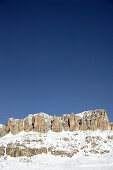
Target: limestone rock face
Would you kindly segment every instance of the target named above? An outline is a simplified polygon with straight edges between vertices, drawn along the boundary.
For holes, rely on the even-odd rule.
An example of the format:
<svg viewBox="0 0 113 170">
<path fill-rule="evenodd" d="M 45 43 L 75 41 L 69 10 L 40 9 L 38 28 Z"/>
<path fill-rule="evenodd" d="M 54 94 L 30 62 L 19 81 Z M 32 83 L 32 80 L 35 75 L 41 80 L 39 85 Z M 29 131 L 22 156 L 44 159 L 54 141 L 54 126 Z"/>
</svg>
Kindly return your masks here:
<svg viewBox="0 0 113 170">
<path fill-rule="evenodd" d="M 2 137 L 6 135 L 7 133 L 5 129 L 5 126 L 1 125 L 3 126 L 0 126 L 0 137 Z"/>
<path fill-rule="evenodd" d="M 28 132 L 33 130 L 34 118 L 32 114 L 29 115 L 29 116 L 24 119 L 24 131 Z"/>
<path fill-rule="evenodd" d="M 71 131 L 75 131 L 79 130 L 79 124 L 77 118 L 74 114 L 73 112 L 70 116 L 69 121 L 70 132 Z"/>
<path fill-rule="evenodd" d="M 109 130 L 110 128 L 110 124 L 105 110 L 100 110 L 96 111 L 96 112 L 98 116 L 97 121 L 97 128 L 101 130 Z"/>
<path fill-rule="evenodd" d="M 51 125 L 51 117 L 50 119 L 49 115 L 43 114 L 38 114 L 34 116 L 34 131 L 40 132 L 43 133 L 49 132 L 47 131 L 50 129 Z"/>
<path fill-rule="evenodd" d="M 7 120 L 6 128 L 5 126 L 0 126 L 0 137 L 4 136 L 5 135 L 10 132 L 14 135 L 24 130 L 25 132 L 34 131 L 42 133 L 45 133 L 51 130 L 55 132 L 61 132 L 62 130 L 67 131 L 67 130 L 72 131 L 84 130 L 83 131 L 89 130 L 94 131 L 98 129 L 103 130 L 113 130 L 113 123 L 109 123 L 109 120 L 106 111 L 103 109 L 99 109 L 101 110 L 97 110 L 93 111 L 94 110 L 87 111 L 77 114 L 72 113 L 71 115 L 67 114 L 64 115 L 60 117 L 56 117 L 56 115 L 52 116 L 50 116 L 44 113 L 40 113 L 32 115 L 33 114 L 31 114 L 23 120 L 21 119 L 15 119 L 11 118 Z"/>
<path fill-rule="evenodd" d="M 7 155 L 11 156 L 12 157 L 20 156 L 20 149 L 18 148 L 13 148 L 7 147 L 6 151 Z"/>
<path fill-rule="evenodd" d="M 66 131 L 69 130 L 69 120 L 70 116 L 66 114 L 67 115 L 64 115 L 61 117 L 63 129 Z"/>
<path fill-rule="evenodd" d="M 6 150 L 6 154 L 12 157 L 25 156 L 29 157 L 40 154 L 44 153 L 47 154 L 47 148 L 43 147 L 38 149 L 39 148 L 31 148 L 24 146 L 21 147 L 21 144 L 19 148 L 19 146 L 13 146 L 13 145 L 11 142 L 9 145 L 8 143 Z M 0 147 L 0 154 L 3 155 L 4 155 L 5 151 L 4 152 L 4 147 Z"/>
<path fill-rule="evenodd" d="M 61 120 L 60 120 L 55 116 L 57 115 L 54 115 L 53 120 L 51 126 L 51 130 L 55 132 L 61 132 L 62 130 L 62 125 Z"/>
<path fill-rule="evenodd" d="M 108 118 L 105 110 L 98 110 L 94 111 L 90 110 L 92 111 L 88 111 L 78 114 L 77 113 L 79 124 L 79 129 L 82 130 L 93 130 L 93 131 L 98 129 L 103 130 L 110 130 L 110 125 L 109 120 Z"/>
<path fill-rule="evenodd" d="M 5 149 L 3 145 L 1 148 L 0 146 L 0 156 L 4 155 L 5 151 Z"/>
<path fill-rule="evenodd" d="M 23 149 L 21 149 L 20 154 L 20 156 L 27 156 L 28 157 L 36 155 L 35 154 L 35 149 L 27 148 Z"/>
<path fill-rule="evenodd" d="M 8 119 L 5 130 L 6 130 L 7 133 L 10 132 L 14 135 L 22 131 L 23 129 L 23 120 L 21 119 L 15 119 L 12 118 Z"/>
<path fill-rule="evenodd" d="M 82 131 L 91 130 L 96 130 L 97 128 L 97 121 L 95 115 L 97 114 L 93 114 L 95 113 L 91 110 L 92 111 L 84 112 L 83 113 L 82 118 L 80 114 L 80 120 L 79 117 L 79 113 L 78 116 L 79 126 L 79 130 L 84 130 Z"/>
</svg>

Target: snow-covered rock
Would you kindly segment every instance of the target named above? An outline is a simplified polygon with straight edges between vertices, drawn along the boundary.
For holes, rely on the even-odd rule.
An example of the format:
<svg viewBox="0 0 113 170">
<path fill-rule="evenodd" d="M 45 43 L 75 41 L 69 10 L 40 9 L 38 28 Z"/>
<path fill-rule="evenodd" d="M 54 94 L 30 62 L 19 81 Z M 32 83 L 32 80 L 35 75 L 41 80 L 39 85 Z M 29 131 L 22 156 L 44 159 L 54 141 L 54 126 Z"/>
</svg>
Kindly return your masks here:
<svg viewBox="0 0 113 170">
<path fill-rule="evenodd" d="M 78 169 L 82 170 L 86 169 L 91 170 L 99 170 L 103 167 L 103 170 L 112 170 L 113 166 L 113 131 L 99 131 L 101 130 L 95 131 L 76 131 L 72 132 L 68 131 L 64 131 L 57 133 L 50 130 L 46 133 L 32 132 L 34 131 L 28 132 L 23 131 L 15 135 L 10 133 L 1 138 L 0 139 L 0 170 L 15 169 L 20 170 L 25 169 L 29 169 L 33 170 L 39 168 L 42 170 L 48 169 L 49 170 L 57 169 L 61 170 L 65 169 L 66 170 L 78 170 Z"/>
<path fill-rule="evenodd" d="M 10 133 L 0 139 L 0 147 L 6 146 L 7 150 L 7 154 L 11 156 L 32 156 L 41 153 L 49 153 L 49 152 L 54 155 L 68 156 L 71 157 L 76 154 L 81 153 L 84 155 L 99 154 L 105 154 L 113 151 L 113 131 L 76 131 L 72 132 L 68 131 L 64 131 L 57 133 L 54 132 L 50 130 L 50 131 L 46 133 L 32 132 L 34 131 L 28 132 L 21 132 L 16 135 L 13 135 Z"/>
<path fill-rule="evenodd" d="M 60 117 L 55 116 L 57 115 L 51 116 L 43 112 L 32 115 L 34 114 L 32 114 L 28 115 L 24 120 L 20 119 L 16 119 L 12 118 L 8 119 L 5 129 L 6 133 L 12 132 L 10 133 L 15 134 L 16 134 L 24 130 L 24 131 L 28 132 L 33 131 L 44 133 L 46 133 L 50 130 L 54 131 L 55 132 L 68 131 L 66 130 L 73 131 L 83 130 L 84 131 L 89 130 L 93 131 L 98 130 L 113 130 L 113 126 L 111 122 L 110 124 L 109 121 L 106 111 L 102 109 L 99 110 L 92 111 L 94 110 L 87 111 L 77 114 L 72 113 L 71 115 L 64 114 Z"/>
</svg>

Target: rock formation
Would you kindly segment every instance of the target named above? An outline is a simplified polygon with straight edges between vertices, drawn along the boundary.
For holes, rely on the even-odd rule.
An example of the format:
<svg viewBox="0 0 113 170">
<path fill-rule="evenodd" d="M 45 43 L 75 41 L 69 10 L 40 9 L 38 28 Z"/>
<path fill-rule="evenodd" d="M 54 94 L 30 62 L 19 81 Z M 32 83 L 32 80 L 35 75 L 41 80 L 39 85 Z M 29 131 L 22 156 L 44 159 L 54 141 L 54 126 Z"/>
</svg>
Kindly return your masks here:
<svg viewBox="0 0 113 170">
<path fill-rule="evenodd" d="M 7 120 L 6 126 L 0 125 L 0 156 L 6 158 L 8 155 L 12 157 L 25 156 L 29 157 L 40 154 L 45 153 L 45 154 L 50 153 L 54 155 L 66 156 L 71 157 L 79 152 L 83 153 L 87 155 L 90 153 L 97 154 L 105 154 L 111 152 L 112 150 L 113 132 L 110 131 L 106 133 L 107 132 L 103 130 L 113 130 L 113 123 L 110 123 L 107 114 L 105 110 L 91 110 L 80 113 L 76 114 L 72 113 L 73 114 L 64 114 L 60 117 L 55 116 L 50 116 L 44 113 L 40 113 L 32 115 L 32 114 L 28 115 L 25 119 L 15 119 L 11 118 Z M 95 130 L 101 130 L 100 134 Z M 68 131 L 65 134 L 64 131 Z M 19 132 L 23 132 L 19 134 Z"/>
<path fill-rule="evenodd" d="M 41 114 L 38 114 L 34 115 L 33 120 L 34 120 L 33 123 L 33 127 L 34 131 L 44 133 L 48 132 L 49 128 L 50 130 L 51 124 L 51 117 L 49 115 L 43 114 L 39 113 Z"/>
<path fill-rule="evenodd" d="M 5 154 L 5 150 L 4 146 L 1 146 L 0 149 L 0 156 L 4 155 Z"/>
<path fill-rule="evenodd" d="M 76 116 L 75 116 L 73 112 L 70 116 L 69 121 L 69 127 L 70 131 L 75 131 L 79 130 L 79 121 L 78 121 Z"/>
<path fill-rule="evenodd" d="M 21 119 L 15 119 L 11 118 L 7 120 L 5 131 L 8 133 L 10 132 L 15 135 L 16 134 L 22 131 L 23 131 L 23 120 Z"/>
<path fill-rule="evenodd" d="M 53 120 L 51 124 L 51 130 L 55 132 L 61 132 L 62 130 L 62 124 L 60 119 L 55 116 L 57 115 L 54 115 L 53 118 Z"/>
<path fill-rule="evenodd" d="M 24 131 L 28 132 L 33 130 L 33 115 L 30 114 L 29 116 L 24 119 L 24 126 L 23 124 L 24 128 L 23 126 Z"/>
<path fill-rule="evenodd" d="M 14 135 L 24 130 L 25 132 L 34 131 L 42 133 L 45 133 L 51 130 L 55 132 L 61 132 L 62 130 L 67 131 L 67 130 L 72 131 L 76 131 L 80 130 L 84 131 L 89 130 L 94 131 L 98 129 L 103 130 L 113 130 L 113 123 L 109 123 L 109 120 L 107 114 L 105 110 L 101 109 L 102 110 L 98 110 L 92 111 L 93 110 L 83 112 L 78 114 L 75 114 L 73 113 L 69 115 L 70 114 L 65 114 L 60 117 L 55 116 L 57 115 L 51 116 L 50 116 L 44 113 L 35 114 L 33 115 L 31 114 L 23 120 L 21 119 L 15 119 L 11 118 L 7 120 L 6 126 L 0 126 L 0 137 L 4 136 L 5 135 L 10 132 Z"/>
<path fill-rule="evenodd" d="M 1 125 L 0 126 L 0 137 L 2 137 L 6 135 L 7 133 L 5 129 L 5 126 Z"/>
</svg>

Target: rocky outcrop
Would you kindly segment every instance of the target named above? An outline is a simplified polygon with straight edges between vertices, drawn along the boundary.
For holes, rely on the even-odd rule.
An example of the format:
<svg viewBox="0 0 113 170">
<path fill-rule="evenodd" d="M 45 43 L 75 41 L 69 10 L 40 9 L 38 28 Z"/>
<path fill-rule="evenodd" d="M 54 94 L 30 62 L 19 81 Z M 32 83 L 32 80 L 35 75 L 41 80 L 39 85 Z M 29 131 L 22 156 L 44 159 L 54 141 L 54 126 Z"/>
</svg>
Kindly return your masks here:
<svg viewBox="0 0 113 170">
<path fill-rule="evenodd" d="M 51 127 L 51 117 L 49 115 L 41 114 L 36 114 L 38 115 L 34 115 L 34 122 L 33 127 L 34 131 L 44 133 L 48 132 L 48 131 Z"/>
<path fill-rule="evenodd" d="M 12 118 L 8 119 L 5 129 L 5 130 L 8 134 L 10 132 L 14 135 L 22 131 L 23 131 L 23 120 L 21 119 L 15 119 Z"/>
<path fill-rule="evenodd" d="M 98 129 L 103 130 L 110 130 L 110 125 L 109 120 L 107 116 L 107 114 L 105 110 L 100 110 L 92 111 L 93 110 L 85 112 L 78 114 L 77 113 L 78 117 L 79 125 L 79 130 L 91 130 L 93 131 Z"/>
<path fill-rule="evenodd" d="M 69 115 L 65 114 L 60 117 L 55 116 L 57 115 L 51 116 L 50 116 L 44 113 L 35 114 L 33 115 L 31 114 L 23 120 L 21 119 L 14 119 L 12 118 L 8 119 L 6 126 L 0 126 L 0 137 L 1 137 L 10 132 L 14 135 L 24 130 L 25 132 L 34 131 L 42 133 L 45 133 L 51 130 L 55 132 L 60 132 L 63 130 L 68 131 L 66 130 L 72 131 L 76 131 L 80 130 L 84 131 L 89 130 L 94 131 L 98 129 L 103 130 L 113 130 L 113 123 L 109 123 L 109 120 L 107 114 L 105 110 L 101 109 L 102 110 L 98 110 L 92 111 L 94 110 L 87 111 L 77 114 L 72 113 L 72 114 Z"/>
<path fill-rule="evenodd" d="M 40 154 L 44 153 L 47 154 L 47 148 L 43 147 L 38 149 L 39 148 L 33 148 L 27 147 L 23 145 L 20 144 L 19 146 L 15 144 L 15 146 L 13 143 L 9 143 L 6 148 L 6 154 L 12 157 L 25 156 L 29 157 Z M 0 155 L 4 155 L 5 152 L 4 147 L 0 147 Z"/>
<path fill-rule="evenodd" d="M 0 137 L 2 137 L 6 135 L 7 133 L 5 129 L 5 126 L 1 125 L 0 128 Z"/>
<path fill-rule="evenodd" d="M 27 132 L 32 131 L 33 130 L 34 118 L 32 114 L 29 115 L 29 116 L 24 119 L 24 131 Z"/>
<path fill-rule="evenodd" d="M 61 117 L 62 125 L 65 131 L 69 130 L 69 121 L 70 115 L 65 114 Z"/>
<path fill-rule="evenodd" d="M 54 115 L 53 120 L 51 124 L 51 130 L 55 132 L 61 132 L 62 130 L 62 124 L 60 118 L 57 118 L 56 115 Z"/>
<path fill-rule="evenodd" d="M 2 146 L 0 148 L 0 156 L 3 156 L 5 153 L 5 148 L 6 147 Z"/>
<path fill-rule="evenodd" d="M 69 121 L 69 127 L 70 131 L 75 131 L 79 130 L 79 123 L 77 119 L 77 115 L 76 117 L 73 112 L 70 116 Z"/>
</svg>

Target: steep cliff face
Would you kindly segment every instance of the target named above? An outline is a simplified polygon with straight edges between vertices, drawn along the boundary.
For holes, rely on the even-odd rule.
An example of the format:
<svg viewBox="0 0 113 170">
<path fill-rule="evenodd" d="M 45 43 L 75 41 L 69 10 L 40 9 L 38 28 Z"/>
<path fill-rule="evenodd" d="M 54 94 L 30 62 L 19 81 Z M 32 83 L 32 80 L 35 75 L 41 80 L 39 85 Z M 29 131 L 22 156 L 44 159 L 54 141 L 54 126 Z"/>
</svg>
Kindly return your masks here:
<svg viewBox="0 0 113 170">
<path fill-rule="evenodd" d="M 88 111 L 78 114 L 77 114 L 80 127 L 78 128 L 81 130 L 91 130 L 93 131 L 98 129 L 103 130 L 110 130 L 110 125 L 109 120 L 107 114 L 105 110 L 96 110 L 94 111 L 90 110 L 92 111 Z"/>
<path fill-rule="evenodd" d="M 21 119 L 15 119 L 11 118 L 7 120 L 6 126 L 0 126 L 0 137 L 1 137 L 10 132 L 14 135 L 24 130 L 26 132 L 34 131 L 36 132 L 45 133 L 51 130 L 55 132 L 68 131 L 66 130 L 72 131 L 76 131 L 80 130 L 84 131 L 89 130 L 94 131 L 98 129 L 101 130 L 113 130 L 113 123 L 109 123 L 109 120 L 107 114 L 105 110 L 94 110 L 96 111 L 89 110 L 91 111 L 86 111 L 81 113 L 75 114 L 73 113 L 69 115 L 70 114 L 65 114 L 60 117 L 55 116 L 57 115 L 51 116 L 50 116 L 44 113 L 41 113 L 33 115 L 31 114 L 23 120 Z"/>
<path fill-rule="evenodd" d="M 25 132 L 28 132 L 33 130 L 33 115 L 31 113 L 29 116 L 28 114 L 28 118 L 27 116 L 23 121 L 23 128 Z"/>
<path fill-rule="evenodd" d="M 56 117 L 56 115 L 54 115 L 53 120 L 51 124 L 51 130 L 55 132 L 61 132 L 63 127 L 62 128 L 62 124 L 61 119 Z"/>
<path fill-rule="evenodd" d="M 14 135 L 22 131 L 23 129 L 23 120 L 21 119 L 16 119 L 10 118 L 9 120 L 8 118 L 5 129 L 6 133 L 9 133 L 10 132 Z"/>
<path fill-rule="evenodd" d="M 5 126 L 1 124 L 0 125 L 0 137 L 2 137 L 6 135 L 7 133 L 5 129 Z"/>
<path fill-rule="evenodd" d="M 48 131 L 51 127 L 51 116 L 48 115 L 43 113 L 38 113 L 40 114 L 35 114 L 33 118 L 33 127 L 34 131 L 44 133 L 48 132 Z"/>
</svg>

